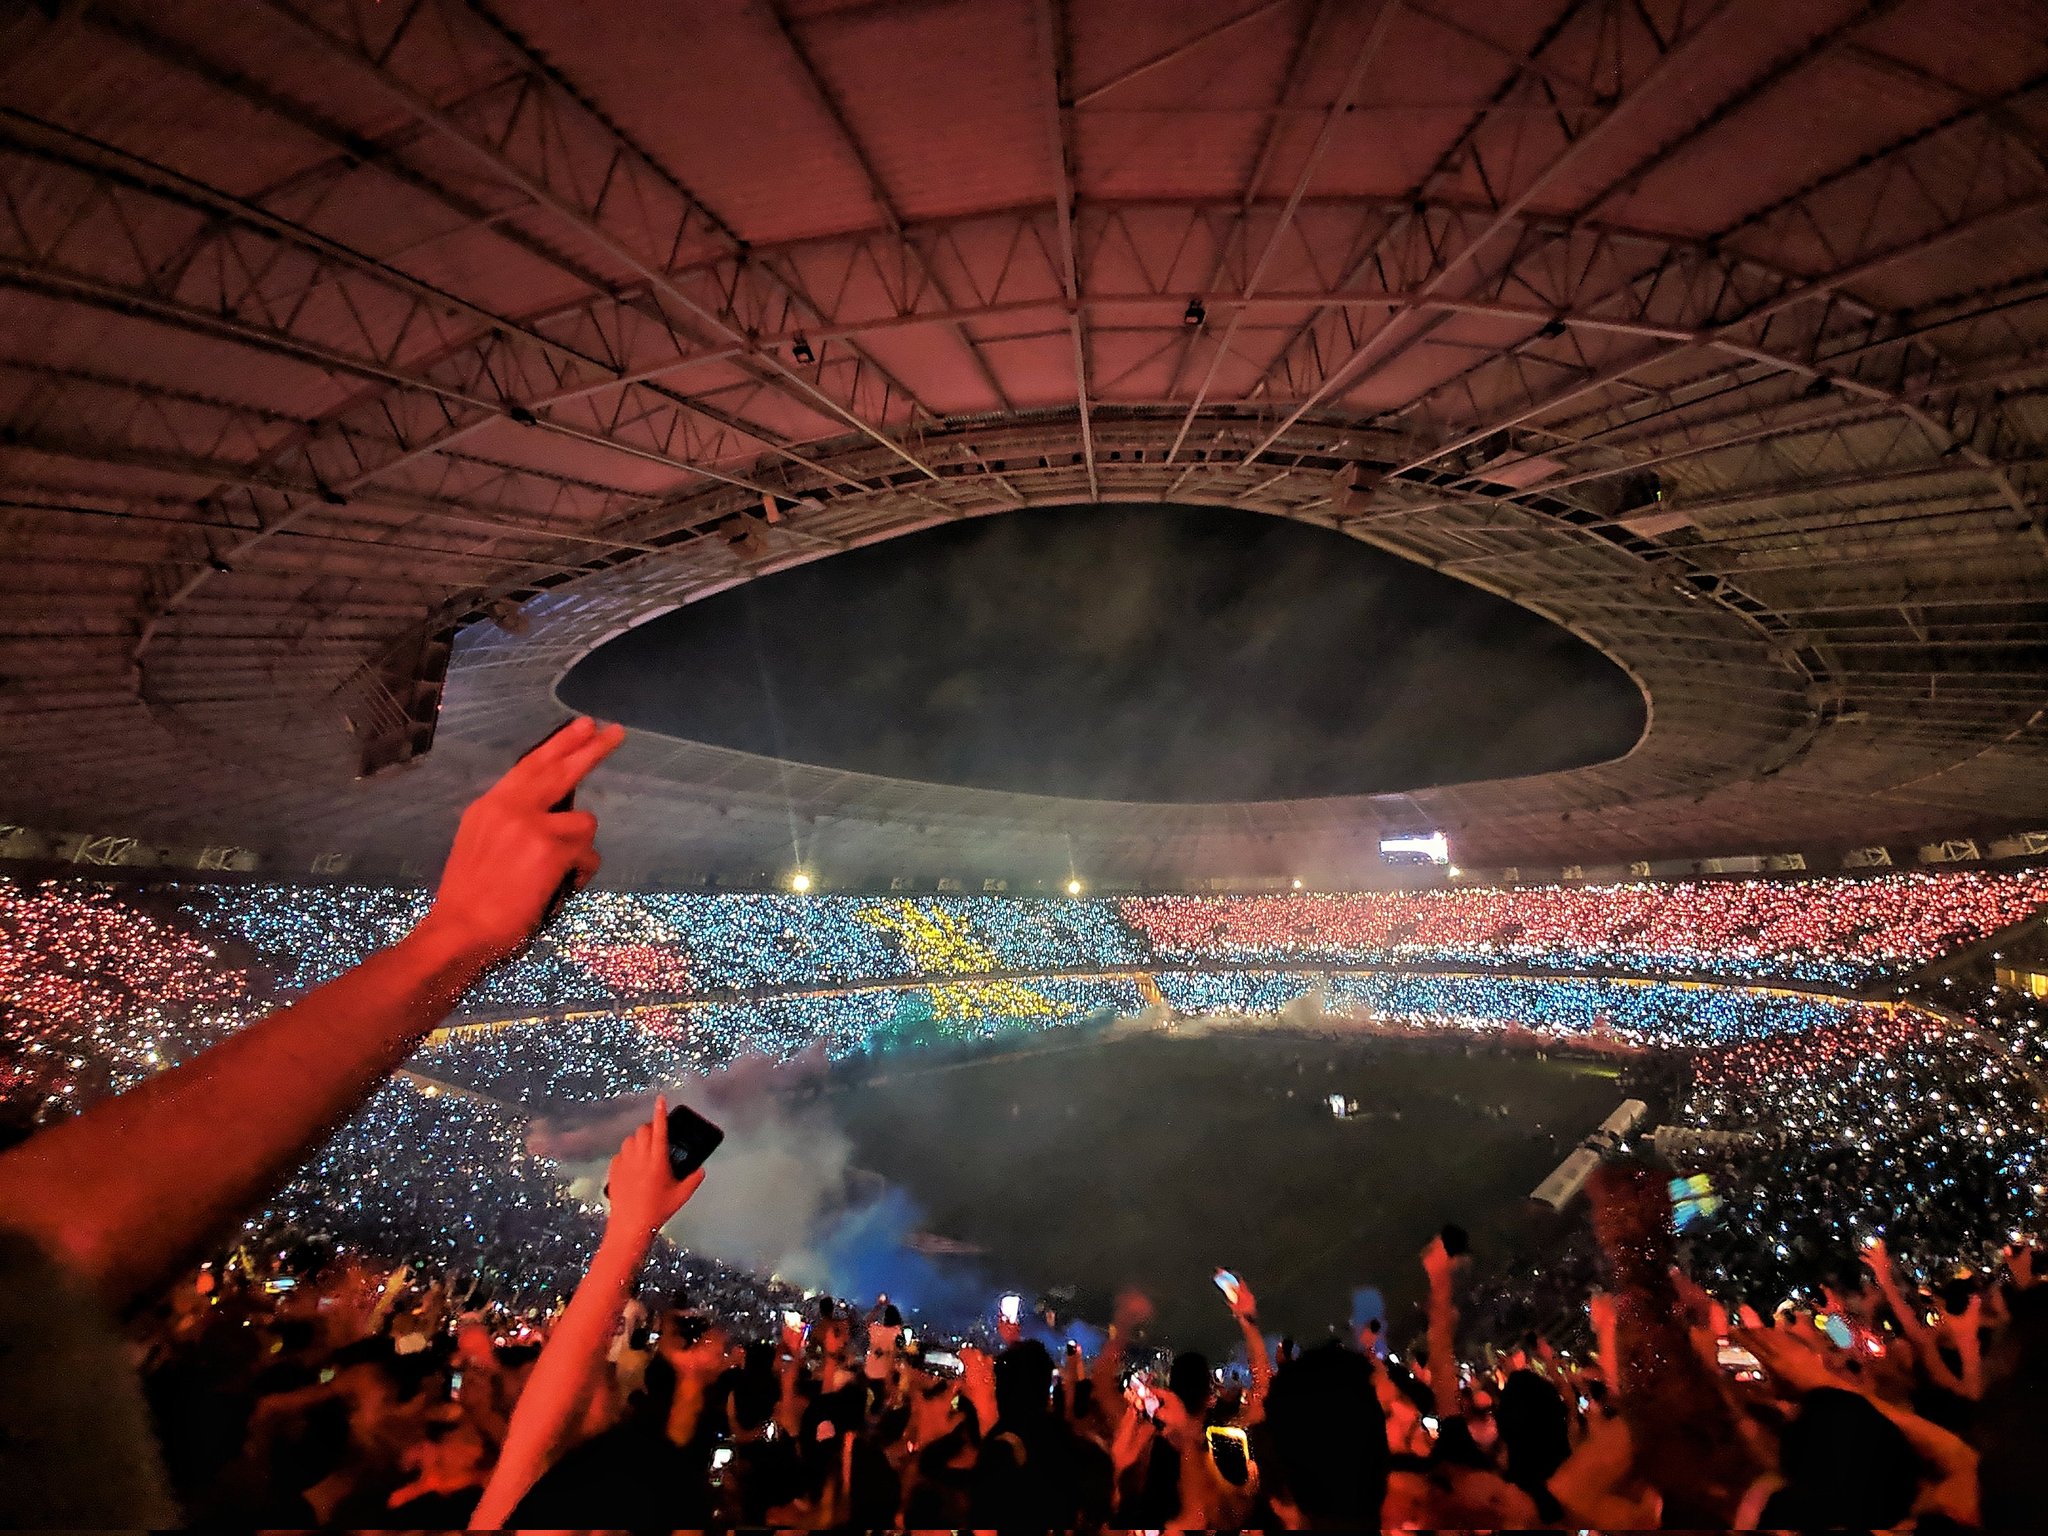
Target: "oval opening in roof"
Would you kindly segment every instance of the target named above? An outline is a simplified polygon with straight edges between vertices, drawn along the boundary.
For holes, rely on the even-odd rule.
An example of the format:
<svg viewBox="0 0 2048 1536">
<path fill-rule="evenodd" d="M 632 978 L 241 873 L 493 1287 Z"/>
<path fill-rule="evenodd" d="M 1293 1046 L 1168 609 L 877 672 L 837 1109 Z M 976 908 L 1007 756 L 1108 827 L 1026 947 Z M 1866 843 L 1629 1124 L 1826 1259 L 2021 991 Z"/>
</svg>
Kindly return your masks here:
<svg viewBox="0 0 2048 1536">
<path fill-rule="evenodd" d="M 1168 803 L 1268 800 L 1410 790 L 1590 765 L 1623 755 L 1640 737 L 1647 716 L 1639 689 L 1612 660 L 1563 629 L 1510 602 L 1334 532 L 1259 514 L 1209 507 L 1107 505 L 1016 511 L 913 534 L 766 576 L 652 620 L 600 646 L 568 672 L 558 691 L 568 706 L 643 729 L 793 761 L 929 782 L 1061 796 Z"/>
</svg>

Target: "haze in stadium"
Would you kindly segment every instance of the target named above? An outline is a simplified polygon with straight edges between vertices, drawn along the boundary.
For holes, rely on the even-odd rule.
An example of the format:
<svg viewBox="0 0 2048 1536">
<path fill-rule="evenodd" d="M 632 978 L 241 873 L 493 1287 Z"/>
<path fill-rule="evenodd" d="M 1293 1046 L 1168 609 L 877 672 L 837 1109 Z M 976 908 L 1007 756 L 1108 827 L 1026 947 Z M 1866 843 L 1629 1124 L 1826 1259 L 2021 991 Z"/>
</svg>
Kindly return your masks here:
<svg viewBox="0 0 2048 1536">
<path fill-rule="evenodd" d="M 1834 0 L 753 0 L 749 5 L 398 0 L 0 2 L 0 1373 L 0 1524 L 49 1528 L 2025 1529 L 2041 1522 L 2048 1150 L 2048 15 L 2040 5 Z"/>
</svg>

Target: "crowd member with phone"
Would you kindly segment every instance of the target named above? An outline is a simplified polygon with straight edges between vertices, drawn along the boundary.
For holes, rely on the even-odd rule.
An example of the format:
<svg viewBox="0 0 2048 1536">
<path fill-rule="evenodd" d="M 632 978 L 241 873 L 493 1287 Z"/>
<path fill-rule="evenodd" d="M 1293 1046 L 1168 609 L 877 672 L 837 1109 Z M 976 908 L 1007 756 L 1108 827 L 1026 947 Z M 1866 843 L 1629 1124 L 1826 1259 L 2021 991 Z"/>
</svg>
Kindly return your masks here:
<svg viewBox="0 0 2048 1536">
<path fill-rule="evenodd" d="M 966 1379 L 979 1416 L 991 1409 L 970 1493 L 970 1522 L 975 1528 L 1098 1529 L 1106 1523 L 1112 1509 L 1111 1460 L 1105 1452 L 1051 1412 L 1055 1368 L 1050 1350 L 1029 1338 L 1007 1346 L 987 1370 L 983 1387 L 972 1364 Z"/>
<path fill-rule="evenodd" d="M 160 1289 L 175 1271 L 259 1204 L 318 1139 L 354 1111 L 485 972 L 526 945 L 565 879 L 585 884 L 598 870 L 595 818 L 585 811 L 552 809 L 624 740 L 623 729 L 578 718 L 516 763 L 462 815 L 433 903 L 409 936 L 196 1057 L 0 1153 L 0 1321 L 38 1317 L 41 1327 L 8 1329 L 13 1346 L 0 1359 L 0 1522 L 21 1525 L 123 1527 L 173 1524 L 177 1517 L 135 1376 L 107 1319 Z M 102 1383 L 91 1402 L 81 1402 L 70 1384 L 84 1373 Z"/>
<path fill-rule="evenodd" d="M 1259 1322 L 1256 1299 L 1250 1287 L 1231 1272 L 1218 1269 L 1216 1279 L 1242 1335 L 1252 1385 L 1243 1398 L 1239 1421 L 1245 1428 L 1255 1424 L 1262 1415 L 1265 1398 L 1272 1376 L 1272 1361 Z"/>
<path fill-rule="evenodd" d="M 629 1134 L 607 1172 L 611 1204 L 604 1237 L 584 1279 L 554 1327 L 513 1414 L 497 1464 L 472 1519 L 473 1528 L 499 1528 L 512 1524 L 514 1511 L 552 1465 L 570 1434 L 586 1424 L 607 1346 L 632 1295 L 655 1234 L 695 1194 L 705 1175 L 700 1165 L 678 1179 L 668 1135 L 670 1112 L 665 1096 L 657 1096 L 652 1118 Z M 576 1489 L 587 1524 L 614 1524 L 588 1501 L 603 1495 L 585 1484 Z"/>
<path fill-rule="evenodd" d="M 1272 1371 L 1252 1289 L 1236 1273 L 1218 1268 L 1212 1278 L 1242 1331 L 1252 1386 L 1234 1403 L 1217 1404 L 1210 1361 L 1198 1353 L 1186 1352 L 1174 1357 L 1165 1392 L 1157 1392 L 1143 1375 L 1133 1374 L 1125 1390 L 1125 1417 L 1117 1430 L 1115 1445 L 1120 1484 L 1119 1516 L 1137 1527 L 1229 1526 L 1240 1522 L 1255 1488 L 1247 1455 L 1240 1455 L 1246 1429 L 1258 1421 Z M 1211 1424 L 1211 1411 L 1234 1422 Z"/>
<path fill-rule="evenodd" d="M 887 1396 L 887 1388 L 898 1367 L 904 1328 L 901 1312 L 895 1305 L 883 1299 L 869 1318 L 867 1324 L 866 1352 L 862 1362 L 862 1373 L 871 1401 L 882 1401 Z"/>
<path fill-rule="evenodd" d="M 1978 1331 L 1982 1298 L 1961 1299 L 1953 1312 L 1943 1305 L 1930 1325 L 1920 1307 L 1903 1292 L 1890 1254 L 1880 1236 L 1873 1234 L 1864 1237 L 1859 1256 L 1928 1382 L 1923 1403 L 1936 1417 L 1955 1423 L 1966 1421 L 1970 1407 L 1983 1393 L 1982 1359 Z"/>
</svg>

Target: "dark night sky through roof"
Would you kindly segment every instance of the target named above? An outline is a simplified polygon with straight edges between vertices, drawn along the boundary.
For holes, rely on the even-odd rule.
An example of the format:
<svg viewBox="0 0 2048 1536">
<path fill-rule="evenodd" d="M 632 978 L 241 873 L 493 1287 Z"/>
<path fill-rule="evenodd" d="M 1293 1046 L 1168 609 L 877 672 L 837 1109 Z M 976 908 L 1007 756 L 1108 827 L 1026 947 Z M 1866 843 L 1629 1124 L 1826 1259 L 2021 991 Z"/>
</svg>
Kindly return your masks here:
<svg viewBox="0 0 2048 1536">
<path fill-rule="evenodd" d="M 1247 512 L 1195 507 L 1109 506 L 1009 512 L 886 542 L 761 579 L 656 619 L 596 650 L 563 680 L 568 705 L 644 729 L 804 762 L 933 782 L 1094 798 L 1189 802 L 1269 799 L 1400 790 L 1586 765 L 1625 753 L 1645 724 L 1641 695 L 1618 668 L 1568 633 L 1505 601 L 1335 533 Z"/>
</svg>

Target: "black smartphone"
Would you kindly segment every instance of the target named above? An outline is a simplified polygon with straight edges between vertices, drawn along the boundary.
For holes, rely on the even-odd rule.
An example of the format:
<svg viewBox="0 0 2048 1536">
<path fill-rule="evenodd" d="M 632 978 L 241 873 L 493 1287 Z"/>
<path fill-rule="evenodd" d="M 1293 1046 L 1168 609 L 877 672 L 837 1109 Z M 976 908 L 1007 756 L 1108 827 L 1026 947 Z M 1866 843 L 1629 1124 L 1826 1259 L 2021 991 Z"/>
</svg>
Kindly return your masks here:
<svg viewBox="0 0 2048 1536">
<path fill-rule="evenodd" d="M 678 1105 L 670 1110 L 667 1121 L 669 1159 L 674 1177 L 678 1180 L 684 1179 L 701 1167 L 723 1142 L 725 1134 L 721 1128 L 685 1105 Z"/>
<path fill-rule="evenodd" d="M 1225 1482 L 1237 1487 L 1244 1487 L 1250 1480 L 1250 1467 L 1248 1437 L 1244 1430 L 1225 1426 L 1210 1426 L 1205 1433 L 1207 1448 L 1218 1473 Z"/>
<path fill-rule="evenodd" d="M 1469 1235 L 1463 1227 L 1455 1223 L 1446 1223 L 1441 1230 L 1440 1237 L 1444 1251 L 1448 1257 L 1455 1258 L 1465 1255 L 1469 1250 Z"/>
<path fill-rule="evenodd" d="M 553 922 L 576 887 L 576 873 L 572 871 L 561 880 L 541 916 L 538 928 L 545 928 Z M 575 722 L 576 717 L 572 716 L 534 743 L 522 757 L 529 756 Z M 575 793 L 574 788 L 550 806 L 550 812 L 559 813 L 574 809 Z"/>
</svg>

